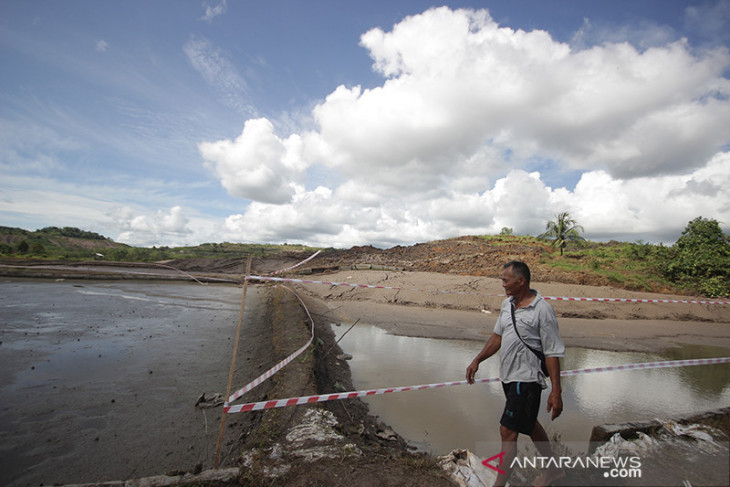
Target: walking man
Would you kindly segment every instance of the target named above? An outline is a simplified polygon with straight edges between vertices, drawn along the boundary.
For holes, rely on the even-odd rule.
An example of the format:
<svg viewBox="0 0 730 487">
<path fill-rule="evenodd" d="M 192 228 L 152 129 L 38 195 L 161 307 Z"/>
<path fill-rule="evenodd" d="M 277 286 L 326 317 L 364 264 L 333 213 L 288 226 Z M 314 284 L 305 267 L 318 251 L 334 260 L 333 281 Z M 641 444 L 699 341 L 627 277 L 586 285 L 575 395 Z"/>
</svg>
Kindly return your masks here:
<svg viewBox="0 0 730 487">
<path fill-rule="evenodd" d="M 530 270 L 524 262 L 513 261 L 503 265 L 502 284 L 508 298 L 504 300 L 493 333 L 482 350 L 466 369 L 466 380 L 472 385 L 480 363 L 500 351 L 500 377 L 506 397 L 506 404 L 500 420 L 500 433 L 504 455 L 501 469 L 506 473 L 498 475 L 495 486 L 505 486 L 511 472 L 510 466 L 516 454 L 518 433 L 529 435 L 542 456 L 551 457 L 553 453 L 547 434 L 537 418 L 542 390 L 547 388 L 546 375 L 542 368 L 538 355 L 542 353 L 552 388 L 547 400 L 547 409 L 553 420 L 561 414 L 563 407 L 561 393 L 559 357 L 564 357 L 565 348 L 559 334 L 557 318 L 551 305 L 546 302 L 538 291 L 530 289 Z M 563 470 L 552 465 L 534 480 L 534 486 L 546 486 L 566 475 Z"/>
</svg>

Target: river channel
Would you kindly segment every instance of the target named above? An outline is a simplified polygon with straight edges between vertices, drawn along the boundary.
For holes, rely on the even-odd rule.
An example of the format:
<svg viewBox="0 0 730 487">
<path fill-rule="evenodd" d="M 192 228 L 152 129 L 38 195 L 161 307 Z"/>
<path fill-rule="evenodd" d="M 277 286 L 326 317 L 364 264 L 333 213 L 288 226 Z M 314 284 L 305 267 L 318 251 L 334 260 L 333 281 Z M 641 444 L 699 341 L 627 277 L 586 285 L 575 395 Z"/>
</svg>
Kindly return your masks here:
<svg viewBox="0 0 730 487">
<path fill-rule="evenodd" d="M 541 411 L 539 419 L 551 437 L 555 436 L 566 442 L 588 442 L 593 426 L 606 423 L 621 423 L 639 420 L 683 416 L 730 405 L 730 366 L 721 365 L 595 373 L 562 378 L 564 413 L 552 423 L 546 411 Z M 404 392 L 366 398 L 372 412 L 420 450 L 442 455 L 458 448 L 466 448 L 485 458 L 494 454 L 499 442 L 498 423 L 504 404 L 504 397 L 500 383 L 489 383 Z M 332 326 L 344 352 L 354 356 L 349 362 L 355 388 L 359 390 L 463 380 L 466 367 L 484 345 L 474 341 L 429 339 L 393 335 L 375 326 L 359 323 L 343 337 L 348 326 Z M 564 370 L 668 360 L 728 356 L 728 349 L 697 346 L 682 346 L 657 354 L 604 351 L 569 347 L 560 365 Z M 498 356 L 481 363 L 477 378 L 498 377 Z"/>
</svg>

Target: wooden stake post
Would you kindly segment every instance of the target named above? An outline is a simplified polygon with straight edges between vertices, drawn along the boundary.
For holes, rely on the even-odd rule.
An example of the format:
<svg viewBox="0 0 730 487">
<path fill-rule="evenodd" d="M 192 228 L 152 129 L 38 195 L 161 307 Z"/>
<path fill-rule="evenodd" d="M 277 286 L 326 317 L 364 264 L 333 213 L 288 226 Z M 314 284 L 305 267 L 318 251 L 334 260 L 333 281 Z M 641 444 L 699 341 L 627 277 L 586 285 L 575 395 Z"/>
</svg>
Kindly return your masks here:
<svg viewBox="0 0 730 487">
<path fill-rule="evenodd" d="M 231 392 L 232 384 L 239 344 L 242 325 L 243 321 L 248 281 L 247 277 L 250 275 L 252 258 L 249 253 L 244 279 L 242 299 L 239 313 L 239 317 L 230 367 L 228 381 L 225 396 L 225 401 L 227 402 Z M 223 438 L 226 416 L 226 411 L 222 412 L 219 434 L 217 444 L 214 468 L 218 469 Z"/>
</svg>

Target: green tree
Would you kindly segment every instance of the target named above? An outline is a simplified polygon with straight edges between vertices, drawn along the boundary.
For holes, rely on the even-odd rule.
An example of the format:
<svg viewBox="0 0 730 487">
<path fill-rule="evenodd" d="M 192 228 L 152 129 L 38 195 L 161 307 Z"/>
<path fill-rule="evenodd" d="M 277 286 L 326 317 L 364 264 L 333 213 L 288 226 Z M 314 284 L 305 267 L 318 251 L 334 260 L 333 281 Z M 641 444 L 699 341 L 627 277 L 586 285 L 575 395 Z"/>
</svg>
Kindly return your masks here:
<svg viewBox="0 0 730 487">
<path fill-rule="evenodd" d="M 150 248 L 134 247 L 128 251 L 128 258 L 133 261 L 142 262 L 147 262 L 153 259 L 151 257 L 153 252 Z"/>
<path fill-rule="evenodd" d="M 571 217 L 568 212 L 563 212 L 556 215 L 556 220 L 547 222 L 545 232 L 538 237 L 540 238 L 553 239 L 552 246 L 559 246 L 561 257 L 568 242 L 573 241 L 577 242 L 586 240 L 579 233 L 584 231 L 582 226 L 578 224 L 576 220 Z"/>
<path fill-rule="evenodd" d="M 46 251 L 44 245 L 40 243 L 36 242 L 31 245 L 30 250 L 31 253 L 38 256 L 42 256 L 46 254 Z"/>
<path fill-rule="evenodd" d="M 29 249 L 29 244 L 27 240 L 23 240 L 17 245 L 17 249 L 18 253 L 23 254 L 24 254 L 28 253 Z"/>
<path fill-rule="evenodd" d="M 128 250 L 122 246 L 117 248 L 113 248 L 109 249 L 105 252 L 105 256 L 111 260 L 120 261 L 125 261 L 128 257 Z"/>
<path fill-rule="evenodd" d="M 38 233 L 49 235 L 57 235 L 74 238 L 101 240 L 107 240 L 107 238 L 95 232 L 85 231 L 75 227 L 65 227 L 61 228 L 57 227 L 46 227 L 38 230 Z"/>
<path fill-rule="evenodd" d="M 699 217 L 689 222 L 679 238 L 668 254 L 664 266 L 664 274 L 674 282 L 692 287 L 706 295 L 713 296 L 725 296 L 730 294 L 730 237 L 723 232 L 716 220 Z"/>
</svg>

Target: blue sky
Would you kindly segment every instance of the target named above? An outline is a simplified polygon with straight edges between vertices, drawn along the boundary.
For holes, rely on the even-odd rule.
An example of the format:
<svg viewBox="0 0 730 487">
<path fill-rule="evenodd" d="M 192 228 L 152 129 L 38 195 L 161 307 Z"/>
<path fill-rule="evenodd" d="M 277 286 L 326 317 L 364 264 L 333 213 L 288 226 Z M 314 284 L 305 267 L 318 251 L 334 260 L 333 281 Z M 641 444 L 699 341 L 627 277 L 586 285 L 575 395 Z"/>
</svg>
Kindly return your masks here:
<svg viewBox="0 0 730 487">
<path fill-rule="evenodd" d="M 78 226 L 133 245 L 183 245 L 207 242 L 282 242 L 342 247 L 369 243 L 383 247 L 469 234 L 497 233 L 505 226 L 520 234 L 538 234 L 556 213 L 568 210 L 584 227 L 587 238 L 674 242 L 688 221 L 698 216 L 718 219 L 727 232 L 730 221 L 730 1 L 479 1 L 465 2 L 385 1 L 0 1 L 0 6 L 0 224 L 33 230 L 47 226 Z"/>
</svg>

